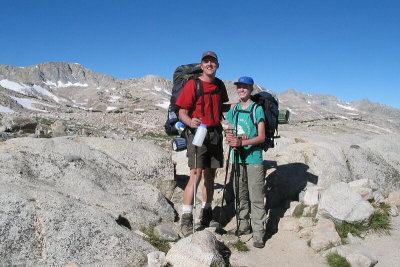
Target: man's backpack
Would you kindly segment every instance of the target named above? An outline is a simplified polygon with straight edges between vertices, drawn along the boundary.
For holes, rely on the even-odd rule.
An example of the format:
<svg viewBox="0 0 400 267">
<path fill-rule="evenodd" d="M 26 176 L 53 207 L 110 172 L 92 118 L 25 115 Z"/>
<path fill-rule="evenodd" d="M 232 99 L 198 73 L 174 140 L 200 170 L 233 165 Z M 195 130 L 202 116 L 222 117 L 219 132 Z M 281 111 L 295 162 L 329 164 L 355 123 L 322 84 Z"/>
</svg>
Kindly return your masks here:
<svg viewBox="0 0 400 267">
<path fill-rule="evenodd" d="M 251 96 L 251 100 L 255 102 L 250 112 L 250 117 L 256 127 L 257 127 L 256 109 L 257 105 L 262 107 L 266 118 L 265 125 L 265 141 L 257 146 L 260 147 L 266 152 L 269 148 L 274 148 L 274 139 L 279 137 L 276 135 L 278 132 L 278 121 L 279 111 L 278 106 L 279 108 L 278 100 L 269 93 L 264 91 Z M 237 104 L 234 108 L 233 115 L 235 115 L 235 112 L 244 112 L 237 110 Z"/>
<path fill-rule="evenodd" d="M 184 86 L 189 80 L 194 79 L 196 83 L 196 99 L 199 97 L 204 95 L 203 88 L 201 82 L 198 78 L 202 74 L 201 63 L 194 63 L 192 64 L 182 65 L 176 68 L 173 77 L 173 86 L 171 95 L 170 104 L 168 108 L 167 119 L 164 125 L 165 131 L 168 135 L 179 135 L 178 130 L 174 126 L 179 120 L 178 116 L 179 108 L 176 104 L 176 102 L 180 95 Z M 207 93 L 208 94 L 219 93 L 223 87 L 223 82 L 219 79 L 215 77 L 215 82 L 217 86 L 217 90 Z M 202 106 L 202 111 L 204 114 L 204 100 Z"/>
</svg>

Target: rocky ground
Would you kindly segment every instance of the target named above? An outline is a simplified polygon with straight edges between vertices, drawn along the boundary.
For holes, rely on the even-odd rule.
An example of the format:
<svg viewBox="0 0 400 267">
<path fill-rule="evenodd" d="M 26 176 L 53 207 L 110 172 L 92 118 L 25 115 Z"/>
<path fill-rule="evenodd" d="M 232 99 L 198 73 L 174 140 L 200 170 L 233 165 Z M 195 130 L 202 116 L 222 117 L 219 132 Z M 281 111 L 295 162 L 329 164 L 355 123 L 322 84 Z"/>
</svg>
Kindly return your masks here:
<svg viewBox="0 0 400 267">
<path fill-rule="evenodd" d="M 110 76 L 96 73 L 78 64 L 58 63 L 45 63 L 40 65 L 22 68 L 0 64 L 0 266 L 49 266 L 53 265 L 98 266 L 159 266 L 165 256 L 143 238 L 141 227 L 154 228 L 162 237 L 171 241 L 172 249 L 166 256 L 176 266 L 185 266 L 192 260 L 195 266 L 211 266 L 200 262 L 229 263 L 234 266 L 326 266 L 326 254 L 336 251 L 357 266 L 394 266 L 399 262 L 399 224 L 397 194 L 400 190 L 400 115 L 399 110 L 365 100 L 349 103 L 324 95 L 311 95 L 291 90 L 278 95 L 281 108 L 291 110 L 291 124 L 280 125 L 276 147 L 264 153 L 267 176 L 266 207 L 269 211 L 269 223 L 270 235 L 263 250 L 251 248 L 251 235 L 243 238 L 251 250 L 246 253 L 220 247 L 218 239 L 228 245 L 236 239 L 213 234 L 215 229 L 199 231 L 190 239 L 180 239 L 177 228 L 181 211 L 182 193 L 188 174 L 185 152 L 173 153 L 170 147 L 171 137 L 165 135 L 163 127 L 166 117 L 166 104 L 169 100 L 172 84 L 169 80 L 152 75 L 137 79 L 118 80 Z M 369 203 L 389 203 L 392 221 L 391 235 L 368 234 L 361 239 L 347 237 L 349 245 L 343 245 L 334 228 L 334 223 L 353 222 L 368 223 L 371 216 L 377 209 Z M 225 172 L 221 168 L 217 173 L 214 207 L 220 205 Z M 204 252 L 205 258 L 197 258 L 178 249 L 190 247 Z M 232 82 L 225 82 L 232 102 L 236 101 Z M 315 216 L 293 216 L 301 208 Z M 225 228 L 230 231 L 235 227 L 233 219 Z M 152 261 L 146 256 L 155 253 Z M 266 90 L 257 84 L 257 90 Z M 334 203 L 342 203 L 340 209 Z"/>
<path fill-rule="evenodd" d="M 250 250 L 247 252 L 240 252 L 235 249 L 231 248 L 231 253 L 229 261 L 232 266 L 328 266 L 326 257 L 329 253 L 328 250 L 317 248 L 309 245 L 313 235 L 303 230 L 306 229 L 311 229 L 309 223 L 311 218 L 297 218 L 291 215 L 294 211 L 294 207 L 284 208 L 280 207 L 276 207 L 269 211 L 269 220 L 273 224 L 267 224 L 272 233 L 267 236 L 267 240 L 264 248 L 260 249 L 252 247 L 252 240 L 251 235 L 244 236 L 240 238 Z M 368 233 L 364 238 L 357 241 L 357 249 L 354 251 L 367 251 L 376 258 L 378 262 L 376 266 L 397 266 L 396 262 L 400 260 L 400 250 L 396 247 L 400 237 L 400 217 L 396 217 L 392 217 L 390 234 L 376 233 Z M 189 172 L 186 163 L 185 152 L 173 153 L 173 160 L 177 163 L 176 171 L 178 175 L 183 175 Z M 228 233 L 232 233 L 237 225 L 234 218 L 224 228 Z M 238 241 L 233 237 L 226 237 L 217 235 L 217 238 L 228 244 Z M 288 144 L 286 138 L 289 138 L 290 132 L 282 131 L 282 140 L 286 140 L 278 145 L 284 147 Z M 215 194 L 215 202 L 220 204 L 222 192 L 221 188 L 217 187 Z M 223 184 L 224 178 L 224 172 L 220 171 L 217 176 L 216 184 Z M 353 266 L 370 266 L 360 261 L 352 261 Z M 276 169 L 268 171 L 268 176 L 267 180 L 273 178 Z M 285 157 L 285 149 L 282 148 L 279 153 L 280 157 Z M 272 150 L 266 153 L 266 157 L 271 154 L 275 156 Z M 305 137 L 297 132 L 296 138 Z M 310 194 L 302 197 L 309 201 Z M 326 184 L 334 185 L 336 181 L 332 181 Z M 212 228 L 207 229 L 212 232 L 216 229 Z M 289 196 L 289 202 L 296 203 L 293 199 L 291 201 Z M 339 201 L 339 196 L 333 201 Z M 315 222 L 310 225 L 317 226 Z M 274 214 L 281 214 L 278 217 Z M 312 188 L 312 183 L 308 182 Z M 304 187 L 302 190 L 308 191 Z M 299 172 L 297 176 L 301 176 Z M 273 226 L 275 220 L 276 225 Z"/>
</svg>

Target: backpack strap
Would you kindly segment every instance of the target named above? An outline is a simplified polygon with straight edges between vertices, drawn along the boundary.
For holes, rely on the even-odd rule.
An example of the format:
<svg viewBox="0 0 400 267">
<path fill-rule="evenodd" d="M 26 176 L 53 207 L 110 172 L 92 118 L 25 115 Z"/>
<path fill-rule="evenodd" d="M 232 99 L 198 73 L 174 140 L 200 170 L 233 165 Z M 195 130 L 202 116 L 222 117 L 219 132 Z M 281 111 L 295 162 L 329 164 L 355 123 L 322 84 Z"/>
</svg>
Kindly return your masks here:
<svg viewBox="0 0 400 267">
<path fill-rule="evenodd" d="M 203 87 L 201 82 L 199 78 L 195 78 L 194 80 L 196 85 L 196 101 L 198 96 L 199 97 L 203 95 Z"/>
<path fill-rule="evenodd" d="M 259 105 L 253 101 L 252 106 L 250 111 L 248 111 L 240 109 L 238 109 L 238 105 L 239 103 L 234 106 L 233 111 L 233 116 L 235 116 L 235 113 L 238 112 L 245 113 L 249 113 L 250 115 L 250 117 L 254 125 L 257 125 L 256 110 Z"/>
<path fill-rule="evenodd" d="M 252 107 L 250 113 L 251 111 L 250 115 L 253 122 L 253 123 L 256 127 L 257 129 L 257 123 L 256 110 L 259 105 L 256 103 L 254 103 Z"/>
</svg>

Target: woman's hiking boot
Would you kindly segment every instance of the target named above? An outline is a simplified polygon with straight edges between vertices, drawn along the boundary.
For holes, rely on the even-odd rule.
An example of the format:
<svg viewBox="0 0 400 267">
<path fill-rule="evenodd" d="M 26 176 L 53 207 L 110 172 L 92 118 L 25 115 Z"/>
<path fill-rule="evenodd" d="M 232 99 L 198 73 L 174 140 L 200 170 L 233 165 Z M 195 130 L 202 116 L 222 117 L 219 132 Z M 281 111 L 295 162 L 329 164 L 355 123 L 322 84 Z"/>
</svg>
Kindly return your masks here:
<svg viewBox="0 0 400 267">
<path fill-rule="evenodd" d="M 211 220 L 212 222 L 213 216 L 212 209 L 210 208 L 206 209 L 201 209 L 200 218 L 201 218 L 200 222 L 201 226 L 205 227 L 209 227 Z"/>
<path fill-rule="evenodd" d="M 263 238 L 260 236 L 253 236 L 253 247 L 259 248 L 263 248 L 265 244 L 264 243 Z"/>
<path fill-rule="evenodd" d="M 250 224 L 247 220 L 239 220 L 239 227 L 236 232 L 237 237 L 238 236 L 247 235 L 253 232 L 252 231 Z"/>
<path fill-rule="evenodd" d="M 181 232 L 184 237 L 186 237 L 190 235 L 193 231 L 193 217 L 192 213 L 183 213 L 181 217 Z"/>
</svg>

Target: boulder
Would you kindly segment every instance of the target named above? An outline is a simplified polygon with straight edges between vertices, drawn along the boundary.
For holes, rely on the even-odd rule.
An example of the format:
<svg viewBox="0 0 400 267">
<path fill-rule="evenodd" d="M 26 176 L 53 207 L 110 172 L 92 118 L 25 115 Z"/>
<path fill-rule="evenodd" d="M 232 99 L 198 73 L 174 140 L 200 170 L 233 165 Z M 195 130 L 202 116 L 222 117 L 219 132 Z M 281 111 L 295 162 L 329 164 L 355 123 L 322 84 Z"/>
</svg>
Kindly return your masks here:
<svg viewBox="0 0 400 267">
<path fill-rule="evenodd" d="M 389 193 L 388 197 L 385 199 L 385 203 L 388 203 L 386 204 L 397 206 L 395 207 L 400 208 L 400 191 L 395 191 L 397 192 L 393 192 Z"/>
<path fill-rule="evenodd" d="M 296 201 L 292 201 L 291 203 L 290 201 L 290 206 L 285 213 L 284 216 L 294 216 L 300 213 L 301 215 L 304 207 L 301 202 Z"/>
<path fill-rule="evenodd" d="M 359 194 L 362 198 L 363 199 L 369 201 L 369 200 L 373 200 L 373 190 L 371 188 L 361 187 L 357 187 L 352 189 Z"/>
<path fill-rule="evenodd" d="M 397 207 L 398 206 L 392 205 L 391 205 L 388 211 L 389 215 L 393 217 L 395 217 L 399 215 L 399 211 Z"/>
<path fill-rule="evenodd" d="M 303 204 L 307 206 L 311 206 L 318 205 L 321 196 L 321 192 L 324 190 L 321 187 L 317 186 L 310 186 L 312 187 L 307 187 L 303 200 Z"/>
<path fill-rule="evenodd" d="M 369 188 L 373 190 L 374 191 L 376 191 L 378 188 L 377 184 L 371 180 L 366 178 L 362 178 L 364 179 L 360 179 L 352 181 L 348 183 L 350 187 L 355 188 Z"/>
<path fill-rule="evenodd" d="M 349 245 L 345 245 L 333 248 L 332 251 L 337 253 L 343 257 L 354 267 L 368 267 L 373 266 L 378 263 L 378 260 L 376 256 L 370 251 L 364 247 L 360 244 L 347 244 Z"/>
<path fill-rule="evenodd" d="M 313 231 L 311 240 L 310 245 L 314 250 L 319 251 L 329 248 L 329 246 L 334 245 L 340 245 L 341 243 L 341 239 L 338 233 L 336 232 L 335 225 L 331 220 L 327 219 L 321 218 L 318 222 L 316 226 Z"/>
<path fill-rule="evenodd" d="M 58 137 L 67 135 L 66 132 L 66 127 L 62 121 L 56 120 L 51 126 L 52 136 L 54 137 Z"/>
<path fill-rule="evenodd" d="M 215 235 L 207 230 L 203 230 L 194 233 L 194 234 L 180 240 L 175 244 L 172 247 L 168 252 L 166 257 L 169 264 L 175 267 L 186 266 L 195 266 L 199 267 L 212 266 L 225 266 L 225 261 L 220 253 L 221 245 L 217 239 L 216 239 Z"/>
<path fill-rule="evenodd" d="M 146 266 L 151 267 L 162 267 L 167 266 L 167 263 L 165 253 L 160 251 L 154 251 L 148 254 L 147 253 L 148 265 Z"/>
<path fill-rule="evenodd" d="M 368 225 L 372 216 L 374 213 L 374 209 L 368 201 L 362 199 L 362 197 L 351 189 L 348 184 L 341 182 L 331 186 L 326 190 L 322 196 L 320 203 L 318 207 L 318 217 L 322 217 L 332 219 L 336 223 L 341 223 L 346 222 L 355 224 L 356 223 L 360 223 L 364 225 Z"/>
<path fill-rule="evenodd" d="M 282 219 L 281 219 L 279 223 L 279 229 L 283 231 L 290 231 L 297 232 L 301 229 L 300 228 L 298 219 L 290 217 L 286 217 Z"/>
</svg>

